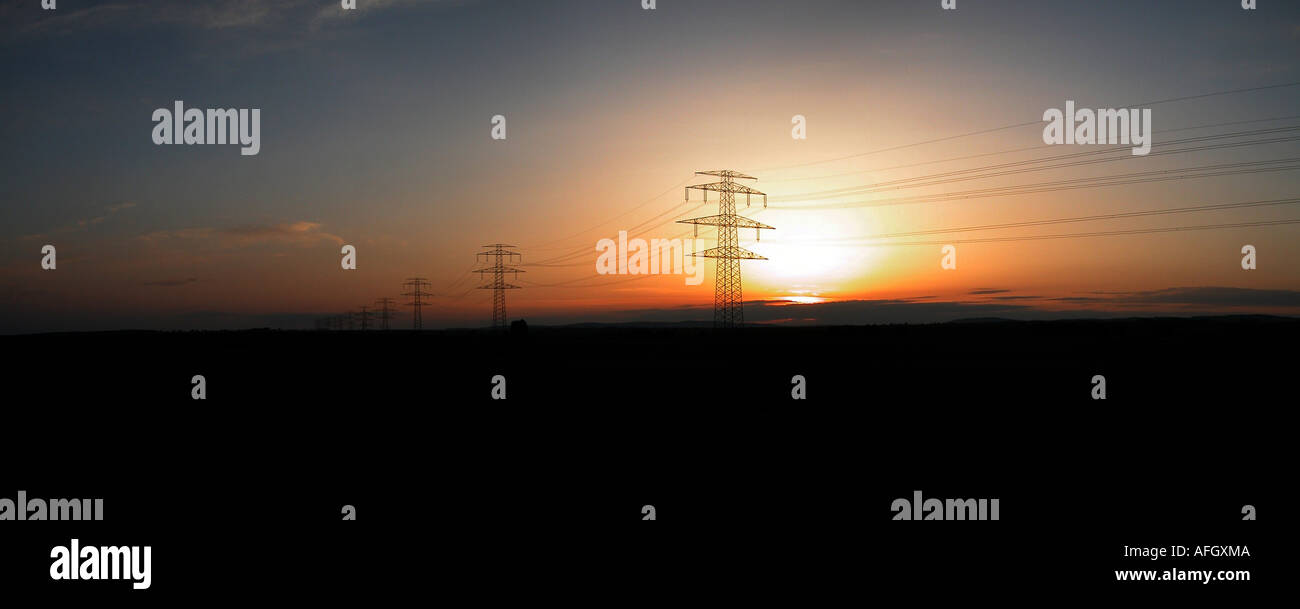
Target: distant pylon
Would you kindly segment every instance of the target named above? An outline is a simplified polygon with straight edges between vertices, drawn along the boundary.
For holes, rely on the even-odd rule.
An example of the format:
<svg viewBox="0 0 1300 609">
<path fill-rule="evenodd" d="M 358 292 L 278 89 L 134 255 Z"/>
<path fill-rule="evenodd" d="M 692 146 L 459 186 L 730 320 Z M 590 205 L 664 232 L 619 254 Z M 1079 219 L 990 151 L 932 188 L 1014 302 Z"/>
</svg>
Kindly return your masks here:
<svg viewBox="0 0 1300 609">
<path fill-rule="evenodd" d="M 390 329 L 389 321 L 391 316 L 397 312 L 392 308 L 397 302 L 391 298 L 385 297 L 377 300 L 376 303 L 380 308 L 379 314 L 380 318 L 381 329 L 386 330 Z"/>
<path fill-rule="evenodd" d="M 775 228 L 736 214 L 735 193 L 746 193 L 746 205 L 749 206 L 751 195 L 761 195 L 766 209 L 766 194 L 735 182 L 735 178 L 758 179 L 732 170 L 699 171 L 695 174 L 721 177 L 723 181 L 687 186 L 684 199 L 689 200 L 689 189 L 698 189 L 702 191 L 706 202 L 708 190 L 720 193 L 718 215 L 682 220 L 677 222 L 695 224 L 695 237 L 698 237 L 698 225 L 712 225 L 718 227 L 717 247 L 691 254 L 698 257 L 716 258 L 714 328 L 730 328 L 744 326 L 740 260 L 748 259 L 765 260 L 766 258 L 738 246 L 738 228 L 755 228 L 756 240 L 760 230 Z"/>
<path fill-rule="evenodd" d="M 373 319 L 374 313 L 366 306 L 361 306 L 359 312 L 355 313 L 359 322 L 360 329 L 364 331 L 369 329 L 371 319 Z"/>
<path fill-rule="evenodd" d="M 428 287 L 429 283 L 427 279 L 419 277 L 413 277 L 406 280 L 403 284 L 403 288 L 409 288 L 410 292 L 404 292 L 400 295 L 407 296 L 412 296 L 412 301 L 405 303 L 413 307 L 413 328 L 417 330 L 422 330 L 422 314 L 421 309 L 424 303 L 422 297 L 431 297 L 432 293 L 424 291 L 424 288 Z"/>
<path fill-rule="evenodd" d="M 473 270 L 481 275 L 484 273 L 492 273 L 492 278 L 490 283 L 478 287 L 478 289 L 494 289 L 493 310 L 493 328 L 505 328 L 508 324 L 506 315 L 505 296 L 505 289 L 520 289 L 520 286 L 509 284 L 504 281 L 504 274 L 508 272 L 514 273 L 517 280 L 517 274 L 525 271 L 507 265 L 514 261 L 513 257 L 522 255 L 510 250 L 517 246 L 498 244 L 482 246 L 489 251 L 480 252 L 476 255 L 489 258 L 492 263 L 490 267 Z"/>
</svg>

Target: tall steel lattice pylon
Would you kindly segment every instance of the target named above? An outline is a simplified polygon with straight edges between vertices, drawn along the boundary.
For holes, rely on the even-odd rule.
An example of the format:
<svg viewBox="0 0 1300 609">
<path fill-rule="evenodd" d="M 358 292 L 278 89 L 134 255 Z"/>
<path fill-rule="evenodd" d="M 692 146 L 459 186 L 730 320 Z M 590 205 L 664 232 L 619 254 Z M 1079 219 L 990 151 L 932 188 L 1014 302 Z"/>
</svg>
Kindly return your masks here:
<svg viewBox="0 0 1300 609">
<path fill-rule="evenodd" d="M 359 322 L 360 329 L 364 331 L 370 329 L 370 323 L 374 316 L 374 313 L 366 306 L 361 306 L 358 312 L 353 313 Z"/>
<path fill-rule="evenodd" d="M 407 278 L 402 286 L 410 290 L 401 294 L 403 296 L 409 296 L 413 299 L 405 304 L 413 306 L 413 329 L 418 330 L 422 330 L 422 314 L 421 309 L 424 304 L 423 297 L 432 297 L 432 293 L 423 290 L 430 284 L 427 279 L 420 277 Z"/>
<path fill-rule="evenodd" d="M 492 273 L 492 278 L 490 283 L 477 287 L 481 289 L 494 289 L 493 302 L 493 328 L 505 328 L 508 324 L 506 315 L 505 296 L 505 290 L 512 289 L 520 289 L 521 286 L 506 283 L 504 279 L 505 273 L 514 273 L 517 280 L 517 273 L 526 272 L 508 264 L 515 261 L 514 257 L 522 255 L 512 250 L 515 246 L 500 243 L 484 246 L 487 251 L 476 253 L 492 263 L 490 267 L 473 270 L 482 276 L 483 273 Z"/>
<path fill-rule="evenodd" d="M 717 259 L 715 277 L 714 328 L 733 328 L 743 326 L 744 320 L 740 260 L 763 260 L 767 259 L 738 246 L 738 228 L 754 228 L 756 237 L 761 229 L 775 228 L 736 214 L 735 194 L 740 193 L 745 194 L 747 208 L 752 195 L 761 195 L 766 209 L 766 194 L 744 185 L 736 183 L 734 179 L 758 179 L 732 170 L 699 171 L 695 174 L 721 177 L 723 181 L 687 186 L 684 198 L 689 201 L 689 189 L 697 189 L 703 192 L 705 202 L 709 191 L 719 192 L 719 215 L 677 221 L 694 225 L 697 238 L 699 225 L 717 226 L 717 246 L 691 255 Z"/>
<path fill-rule="evenodd" d="M 381 329 L 386 330 L 390 329 L 390 319 L 396 312 L 392 307 L 397 303 L 393 298 L 384 297 L 376 300 L 375 304 L 380 306 L 379 316 L 380 314 Z"/>
</svg>

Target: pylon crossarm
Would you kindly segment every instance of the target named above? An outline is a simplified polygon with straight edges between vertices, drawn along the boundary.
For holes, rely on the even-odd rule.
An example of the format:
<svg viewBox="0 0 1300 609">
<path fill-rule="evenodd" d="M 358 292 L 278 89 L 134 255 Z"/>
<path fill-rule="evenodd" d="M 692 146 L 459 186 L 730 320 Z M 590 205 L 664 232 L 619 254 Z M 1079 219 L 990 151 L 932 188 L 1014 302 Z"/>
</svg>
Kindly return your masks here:
<svg viewBox="0 0 1300 609">
<path fill-rule="evenodd" d="M 709 175 L 727 178 L 736 178 L 757 180 L 757 178 L 732 170 L 710 170 L 706 171 L 698 171 L 694 173 L 697 175 Z"/>
<path fill-rule="evenodd" d="M 703 225 L 724 226 L 733 225 L 739 228 L 770 229 L 774 230 L 774 227 L 740 216 L 715 215 L 676 221 L 680 223 Z"/>
<path fill-rule="evenodd" d="M 686 188 L 708 191 L 738 193 L 756 195 L 765 195 L 765 193 L 739 183 L 731 182 L 716 182 L 703 184 L 686 186 Z"/>
<path fill-rule="evenodd" d="M 768 260 L 766 258 L 746 249 L 734 246 L 728 246 L 724 247 L 716 247 L 693 253 L 691 255 L 697 257 L 717 258 L 726 259 L 741 259 Z"/>
</svg>

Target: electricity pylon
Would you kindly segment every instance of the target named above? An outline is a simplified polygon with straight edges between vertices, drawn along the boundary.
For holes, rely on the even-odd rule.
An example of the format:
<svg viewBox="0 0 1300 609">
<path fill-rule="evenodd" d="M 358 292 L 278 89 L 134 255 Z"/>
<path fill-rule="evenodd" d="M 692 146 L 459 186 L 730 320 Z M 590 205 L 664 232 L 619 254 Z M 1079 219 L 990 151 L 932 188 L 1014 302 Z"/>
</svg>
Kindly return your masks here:
<svg viewBox="0 0 1300 609">
<path fill-rule="evenodd" d="M 505 283 L 504 274 L 508 272 L 515 274 L 513 278 L 517 279 L 517 273 L 526 272 L 509 265 L 513 261 L 515 256 L 522 256 L 518 252 L 510 251 L 517 246 L 497 243 L 492 245 L 482 246 L 489 251 L 478 252 L 476 256 L 483 256 L 491 262 L 493 266 L 473 270 L 481 275 L 484 273 L 492 273 L 492 278 L 490 283 L 478 287 L 478 289 L 494 289 L 493 308 L 493 328 L 505 328 L 507 324 L 505 300 L 505 290 L 512 289 L 520 289 L 521 286 Z"/>
<path fill-rule="evenodd" d="M 699 225 L 712 225 L 717 227 L 717 247 L 692 253 L 693 256 L 716 258 L 714 328 L 730 328 L 743 326 L 743 305 L 740 261 L 745 259 L 762 260 L 767 259 L 738 246 L 738 228 L 755 228 L 756 240 L 760 230 L 775 228 L 736 214 L 735 195 L 741 193 L 746 194 L 746 205 L 749 206 L 751 195 L 761 195 L 766 209 L 766 194 L 744 185 L 735 182 L 735 178 L 758 179 L 732 170 L 699 171 L 695 174 L 721 177 L 723 181 L 687 186 L 684 197 L 689 202 L 689 190 L 696 189 L 703 191 L 705 202 L 709 191 L 719 192 L 719 215 L 677 221 L 695 225 L 694 230 L 697 238 Z"/>
<path fill-rule="evenodd" d="M 359 321 L 360 329 L 364 331 L 369 329 L 371 319 L 373 319 L 374 313 L 366 306 L 361 306 L 359 312 L 354 313 Z"/>
<path fill-rule="evenodd" d="M 389 321 L 392 315 L 397 312 L 391 307 L 397 303 L 393 298 L 384 297 L 377 300 L 375 304 L 379 305 L 380 309 L 379 313 L 381 326 L 382 331 L 390 329 Z"/>
<path fill-rule="evenodd" d="M 408 278 L 402 285 L 405 289 L 409 287 L 410 291 L 401 293 L 402 296 L 409 296 L 413 299 L 405 304 L 413 306 L 413 328 L 416 330 L 422 330 L 422 314 L 421 309 L 424 303 L 422 297 L 432 297 L 432 293 L 424 291 L 424 288 L 428 287 L 429 283 L 427 279 L 420 277 Z"/>
</svg>

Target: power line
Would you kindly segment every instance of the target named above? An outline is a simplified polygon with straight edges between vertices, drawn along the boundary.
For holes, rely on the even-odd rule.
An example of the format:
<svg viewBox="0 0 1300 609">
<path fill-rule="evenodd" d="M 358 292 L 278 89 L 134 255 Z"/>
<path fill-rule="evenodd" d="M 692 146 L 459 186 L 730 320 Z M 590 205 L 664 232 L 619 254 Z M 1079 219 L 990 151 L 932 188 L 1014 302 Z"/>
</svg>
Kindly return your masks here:
<svg viewBox="0 0 1300 609">
<path fill-rule="evenodd" d="M 583 260 L 576 262 L 566 262 L 558 261 L 554 263 L 524 263 L 519 266 L 547 268 L 565 268 L 581 266 L 588 266 L 593 263 L 589 260 Z M 680 239 L 692 234 L 693 231 L 688 230 L 679 234 L 669 236 L 664 239 Z M 589 254 L 589 250 L 584 249 L 583 251 L 576 254 L 565 257 L 566 260 Z"/>
<path fill-rule="evenodd" d="M 529 281 L 521 281 L 521 283 L 525 283 L 527 287 L 546 288 L 564 288 L 579 289 L 601 287 L 628 282 L 648 279 L 656 276 L 653 275 L 637 275 L 613 280 L 602 281 L 600 278 L 586 277 L 582 277 L 571 280 L 554 283 L 537 283 Z M 589 285 L 571 285 L 575 282 L 594 280 L 599 282 Z"/>
<path fill-rule="evenodd" d="M 461 292 L 447 296 L 447 298 L 455 299 L 459 299 L 469 295 L 470 293 L 475 292 L 478 288 L 477 286 L 473 286 Z"/>
<path fill-rule="evenodd" d="M 670 209 L 626 230 L 630 234 L 675 222 L 671 218 L 660 222 L 655 221 L 665 216 L 674 216 L 691 213 L 705 207 L 708 203 L 702 203 L 681 213 L 675 209 Z M 594 250 L 587 246 L 580 246 L 567 253 L 533 263 L 524 264 L 521 266 L 533 266 L 539 264 L 562 262 L 590 254 Z"/>
<path fill-rule="evenodd" d="M 597 224 L 591 227 L 568 236 L 541 243 L 537 245 L 527 246 L 527 249 L 534 250 L 559 249 L 557 248 L 547 248 L 545 246 L 574 238 L 590 232 L 615 220 L 622 218 L 661 198 L 690 181 L 695 176 L 688 175 L 677 183 L 660 193 L 619 214 Z"/>
<path fill-rule="evenodd" d="M 767 182 L 783 182 L 830 179 L 865 173 L 880 172 L 948 162 L 1046 149 L 1057 146 L 1050 144 L 1018 148 L 999 151 L 966 155 L 878 168 L 858 170 L 833 174 L 799 177 L 771 179 Z M 1297 119 L 1300 115 L 1285 116 L 1241 121 L 1236 121 L 1163 130 L 1157 130 L 1153 133 L 1169 133 L 1183 131 L 1205 129 L 1236 125 Z M 1169 143 L 1161 143 L 1162 146 Z"/>
<path fill-rule="evenodd" d="M 636 225 L 625 229 L 631 235 L 675 222 L 671 217 L 692 213 L 708 205 L 706 203 L 702 203 L 683 211 L 679 211 L 675 209 L 669 209 Z M 531 263 L 523 263 L 519 266 L 533 267 L 538 266 L 547 266 L 551 263 L 558 263 L 576 259 L 589 254 L 593 251 L 589 246 L 579 246 L 566 253 Z M 762 214 L 765 209 L 756 211 L 755 215 Z M 666 216 L 670 218 L 658 221 Z M 681 236 L 685 236 L 685 232 Z"/>
<path fill-rule="evenodd" d="M 1174 149 L 1157 150 L 1146 155 L 1122 155 L 1112 158 L 1086 159 L 1036 167 L 1023 167 L 1028 165 L 1129 151 L 1130 147 L 1123 145 L 1096 150 L 984 166 L 829 190 L 780 196 L 772 199 L 781 201 L 826 198 L 873 192 L 940 185 L 963 181 L 1106 162 L 1147 158 L 1156 156 L 1299 140 L 1300 136 L 1223 143 Z M 1220 139 L 1293 131 L 1300 131 L 1299 126 L 1230 134 L 1221 134 L 1166 142 L 1164 146 L 1175 145 Z"/>
<path fill-rule="evenodd" d="M 1231 175 L 1247 174 L 1300 169 L 1300 165 L 1293 165 L 1277 167 L 1260 167 L 1256 166 L 1300 161 L 1300 157 L 1276 160 L 1226 164 L 1123 174 L 1116 176 L 1101 176 L 1044 182 L 1022 185 L 988 188 L 929 195 L 920 195 L 887 199 L 852 201 L 811 205 L 793 205 L 784 209 L 832 209 L 922 203 L 929 203 L 998 196 L 1027 194 L 1109 186 Z M 1171 176 L 1167 174 L 1196 171 L 1205 172 Z M 1252 169 L 1243 167 L 1257 167 Z"/>
<path fill-rule="evenodd" d="M 882 246 L 904 246 L 965 244 L 1044 240 L 1082 238 L 1090 237 L 1177 232 L 1231 228 L 1287 225 L 1300 223 L 1300 219 L 1278 220 L 1206 225 L 1169 227 L 1163 228 L 1119 230 L 1012 237 L 996 237 L 950 240 L 920 241 L 889 243 L 872 243 L 863 245 Z"/>
<path fill-rule="evenodd" d="M 826 163 L 924 145 L 990 133 L 1033 125 L 1040 125 L 1044 121 L 1036 120 L 986 129 L 913 143 L 885 148 L 828 159 L 778 167 L 771 167 L 760 169 L 760 171 L 775 171 Z M 1122 108 L 1150 106 L 1210 97 L 1288 87 L 1300 85 L 1300 81 L 1293 82 L 1193 95 L 1117 106 Z"/>
<path fill-rule="evenodd" d="M 678 212 L 674 210 L 669 210 L 638 225 L 625 229 L 630 234 L 634 234 L 676 222 L 671 218 L 663 221 L 655 222 L 659 217 L 683 215 L 696 212 L 707 205 L 707 201 L 690 208 L 683 212 Z M 550 263 L 563 262 L 576 259 L 590 254 L 593 250 L 587 247 L 578 247 L 570 253 L 543 260 L 536 263 L 525 263 L 520 266 L 546 266 Z M 691 231 L 687 231 L 671 238 L 678 238 L 685 237 Z M 768 210 L 765 208 L 760 210 L 756 210 L 753 215 L 760 215 Z"/>
<path fill-rule="evenodd" d="M 903 232 L 875 234 L 858 238 L 839 240 L 856 242 L 862 239 L 881 239 L 991 230 L 1094 221 L 1211 211 L 1292 204 L 1300 202 L 1300 198 L 1281 199 L 1215 204 L 1156 210 L 1114 213 L 1043 220 L 1027 221 Z M 817 240 L 821 243 L 835 243 L 836 241 Z"/>
<path fill-rule="evenodd" d="M 593 249 L 582 247 L 570 253 L 534 263 L 524 263 L 519 266 L 532 267 L 570 267 L 587 265 L 587 261 L 582 261 L 569 263 L 570 260 L 576 260 L 590 255 Z M 645 226 L 655 219 L 651 220 L 625 230 L 630 234 L 634 234 L 675 222 L 675 220 L 669 219 L 650 226 Z M 683 212 L 676 213 L 672 210 L 659 216 L 670 214 L 679 215 L 692 213 L 708 205 L 706 201 Z M 683 238 L 692 233 L 692 231 L 687 231 L 668 237 L 670 239 Z M 753 215 L 758 216 L 766 212 L 767 208 L 754 211 Z"/>
<path fill-rule="evenodd" d="M 451 282 L 444 287 L 444 291 L 450 291 L 462 283 L 473 274 L 475 265 L 471 265 Z"/>
</svg>

